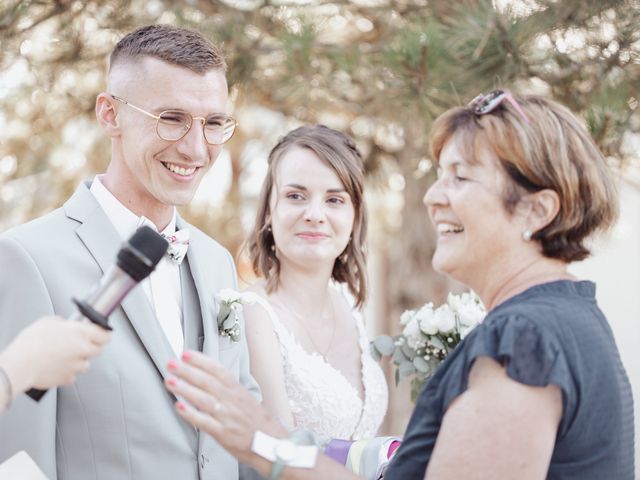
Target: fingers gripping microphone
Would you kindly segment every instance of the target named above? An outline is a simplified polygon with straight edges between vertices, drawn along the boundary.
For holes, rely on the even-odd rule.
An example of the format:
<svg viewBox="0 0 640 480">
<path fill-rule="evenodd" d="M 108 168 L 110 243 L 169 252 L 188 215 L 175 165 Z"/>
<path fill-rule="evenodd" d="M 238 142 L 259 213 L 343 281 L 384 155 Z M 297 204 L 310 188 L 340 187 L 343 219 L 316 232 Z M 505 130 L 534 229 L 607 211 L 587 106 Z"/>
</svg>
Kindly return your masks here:
<svg viewBox="0 0 640 480">
<path fill-rule="evenodd" d="M 118 253 L 116 263 L 110 267 L 99 282 L 84 300 L 72 299 L 79 309 L 70 316 L 69 320 L 79 320 L 86 318 L 105 329 L 109 330 L 113 329 L 108 323 L 108 317 L 120 304 L 126 295 L 141 281 L 148 277 L 165 254 L 168 248 L 168 243 L 164 238 L 149 227 L 143 226 L 137 230 L 134 234 L 123 246 Z M 31 389 L 27 393 L 32 399 L 39 401 L 47 390 Z"/>
</svg>

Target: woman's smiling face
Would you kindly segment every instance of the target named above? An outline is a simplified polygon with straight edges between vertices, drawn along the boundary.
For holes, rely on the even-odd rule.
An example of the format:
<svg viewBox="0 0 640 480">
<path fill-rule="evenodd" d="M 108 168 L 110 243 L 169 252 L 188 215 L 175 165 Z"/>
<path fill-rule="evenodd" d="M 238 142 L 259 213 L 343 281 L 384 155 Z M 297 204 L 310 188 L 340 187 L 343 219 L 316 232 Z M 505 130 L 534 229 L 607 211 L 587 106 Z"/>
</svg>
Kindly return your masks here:
<svg viewBox="0 0 640 480">
<path fill-rule="evenodd" d="M 439 160 L 438 178 L 426 192 L 424 202 L 437 233 L 437 246 L 432 260 L 434 269 L 472 287 L 486 276 L 496 264 L 515 257 L 510 254 L 516 249 L 524 247 L 522 236 L 524 222 L 517 211 L 513 214 L 507 212 L 501 194 L 507 181 L 506 175 L 499 166 L 497 158 L 485 147 L 474 163 L 464 156 L 460 135 L 454 135 L 443 147 Z"/>
<path fill-rule="evenodd" d="M 323 161 L 310 149 L 294 146 L 287 151 L 279 162 L 271 202 L 271 223 L 277 254 L 283 266 L 289 261 L 303 266 L 318 262 L 325 263 L 332 268 L 336 259 L 346 248 L 353 228 L 355 211 L 351 198 L 335 171 Z"/>
</svg>

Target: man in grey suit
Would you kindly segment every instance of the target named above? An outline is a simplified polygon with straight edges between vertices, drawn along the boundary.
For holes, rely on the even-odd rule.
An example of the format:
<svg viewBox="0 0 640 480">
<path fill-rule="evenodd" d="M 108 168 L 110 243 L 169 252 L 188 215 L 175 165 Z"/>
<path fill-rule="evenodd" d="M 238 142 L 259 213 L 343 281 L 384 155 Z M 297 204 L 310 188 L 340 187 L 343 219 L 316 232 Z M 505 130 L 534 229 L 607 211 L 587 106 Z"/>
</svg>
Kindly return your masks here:
<svg viewBox="0 0 640 480">
<path fill-rule="evenodd" d="M 235 129 L 236 122 L 225 114 L 228 93 L 225 75 L 226 66 L 216 47 L 197 32 L 165 25 L 142 27 L 124 37 L 112 51 L 107 90 L 96 97 L 96 117 L 111 142 L 111 161 L 105 173 L 81 185 L 61 209 L 0 235 L 0 350 L 30 321 L 48 313 L 69 316 L 74 309 L 71 298 L 83 298 L 114 260 L 121 243 L 144 223 L 184 245 L 189 231 L 187 255 L 180 263 L 180 253 L 162 260 L 150 278 L 134 289 L 112 316 L 113 339 L 74 385 L 50 391 L 38 404 L 23 396 L 0 419 L 0 462 L 23 448 L 32 456 L 50 479 L 67 480 L 114 479 L 237 479 L 238 463 L 213 440 L 181 420 L 174 410 L 175 398 L 163 387 L 167 363 L 187 349 L 199 350 L 221 362 L 239 381 L 258 396 L 258 387 L 250 375 L 244 334 L 237 342 L 218 333 L 215 296 L 220 289 L 236 287 L 234 263 L 229 253 L 215 241 L 186 222 L 176 213 L 175 206 L 189 204 L 200 182 Z"/>
</svg>

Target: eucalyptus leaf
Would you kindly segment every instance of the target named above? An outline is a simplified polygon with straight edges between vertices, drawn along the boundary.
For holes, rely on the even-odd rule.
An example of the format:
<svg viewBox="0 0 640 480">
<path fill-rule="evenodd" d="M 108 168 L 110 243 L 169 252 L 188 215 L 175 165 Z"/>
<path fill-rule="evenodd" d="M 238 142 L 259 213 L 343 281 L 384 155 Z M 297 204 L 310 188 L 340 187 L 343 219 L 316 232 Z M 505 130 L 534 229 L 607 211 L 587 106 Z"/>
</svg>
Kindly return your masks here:
<svg viewBox="0 0 640 480">
<path fill-rule="evenodd" d="M 404 355 L 407 359 L 412 360 L 416 355 L 416 353 L 414 349 L 405 344 L 400 347 L 401 348 Z"/>
<path fill-rule="evenodd" d="M 230 314 L 227 318 L 223 323 L 223 328 L 227 330 L 232 328 L 235 324 L 237 320 L 237 316 L 234 314 Z"/>
<path fill-rule="evenodd" d="M 231 308 L 225 303 L 221 303 L 219 308 L 218 315 L 217 315 L 219 319 L 224 319 L 226 320 L 229 315 L 230 311 L 231 313 Z"/>
<path fill-rule="evenodd" d="M 445 349 L 446 351 L 446 347 L 444 344 L 438 337 L 434 336 L 433 336 L 431 337 L 430 338 L 430 343 L 436 348 L 440 350 Z"/>
<path fill-rule="evenodd" d="M 380 335 L 374 340 L 374 344 L 379 353 L 384 356 L 389 356 L 393 354 L 395 349 L 395 344 L 393 340 L 390 336 L 386 335 Z"/>
<path fill-rule="evenodd" d="M 412 361 L 406 361 L 398 366 L 399 380 L 401 381 L 405 378 L 409 376 L 414 374 L 416 371 L 416 369 Z"/>
<path fill-rule="evenodd" d="M 409 360 L 404 353 L 402 349 L 403 348 L 395 348 L 395 349 L 392 355 L 392 361 L 397 365 L 399 365 L 404 362 L 408 360 Z"/>
<path fill-rule="evenodd" d="M 441 362 L 441 361 L 434 357 L 433 358 L 432 356 L 428 362 L 430 366 L 430 370 L 434 373 L 436 369 Z"/>
<path fill-rule="evenodd" d="M 417 371 L 427 374 L 430 370 L 430 366 L 428 362 L 423 358 L 419 356 L 416 356 L 413 360 L 413 364 L 415 367 Z"/>
<path fill-rule="evenodd" d="M 370 353 L 373 358 L 376 362 L 380 362 L 382 358 L 382 356 L 378 349 L 376 347 L 373 341 L 370 345 Z"/>
</svg>

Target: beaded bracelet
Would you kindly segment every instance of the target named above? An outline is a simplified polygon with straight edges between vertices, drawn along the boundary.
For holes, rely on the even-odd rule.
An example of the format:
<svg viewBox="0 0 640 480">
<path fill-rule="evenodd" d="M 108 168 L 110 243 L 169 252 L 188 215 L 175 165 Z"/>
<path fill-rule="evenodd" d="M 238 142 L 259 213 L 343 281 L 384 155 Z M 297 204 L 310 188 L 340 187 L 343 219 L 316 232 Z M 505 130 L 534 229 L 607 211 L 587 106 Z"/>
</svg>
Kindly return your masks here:
<svg viewBox="0 0 640 480">
<path fill-rule="evenodd" d="M 8 408 L 11 404 L 13 396 L 12 388 L 10 380 L 8 375 L 2 367 L 0 367 L 0 383 L 4 384 L 4 389 L 7 397 L 5 403 L 0 410 L 2 411 Z"/>
</svg>

